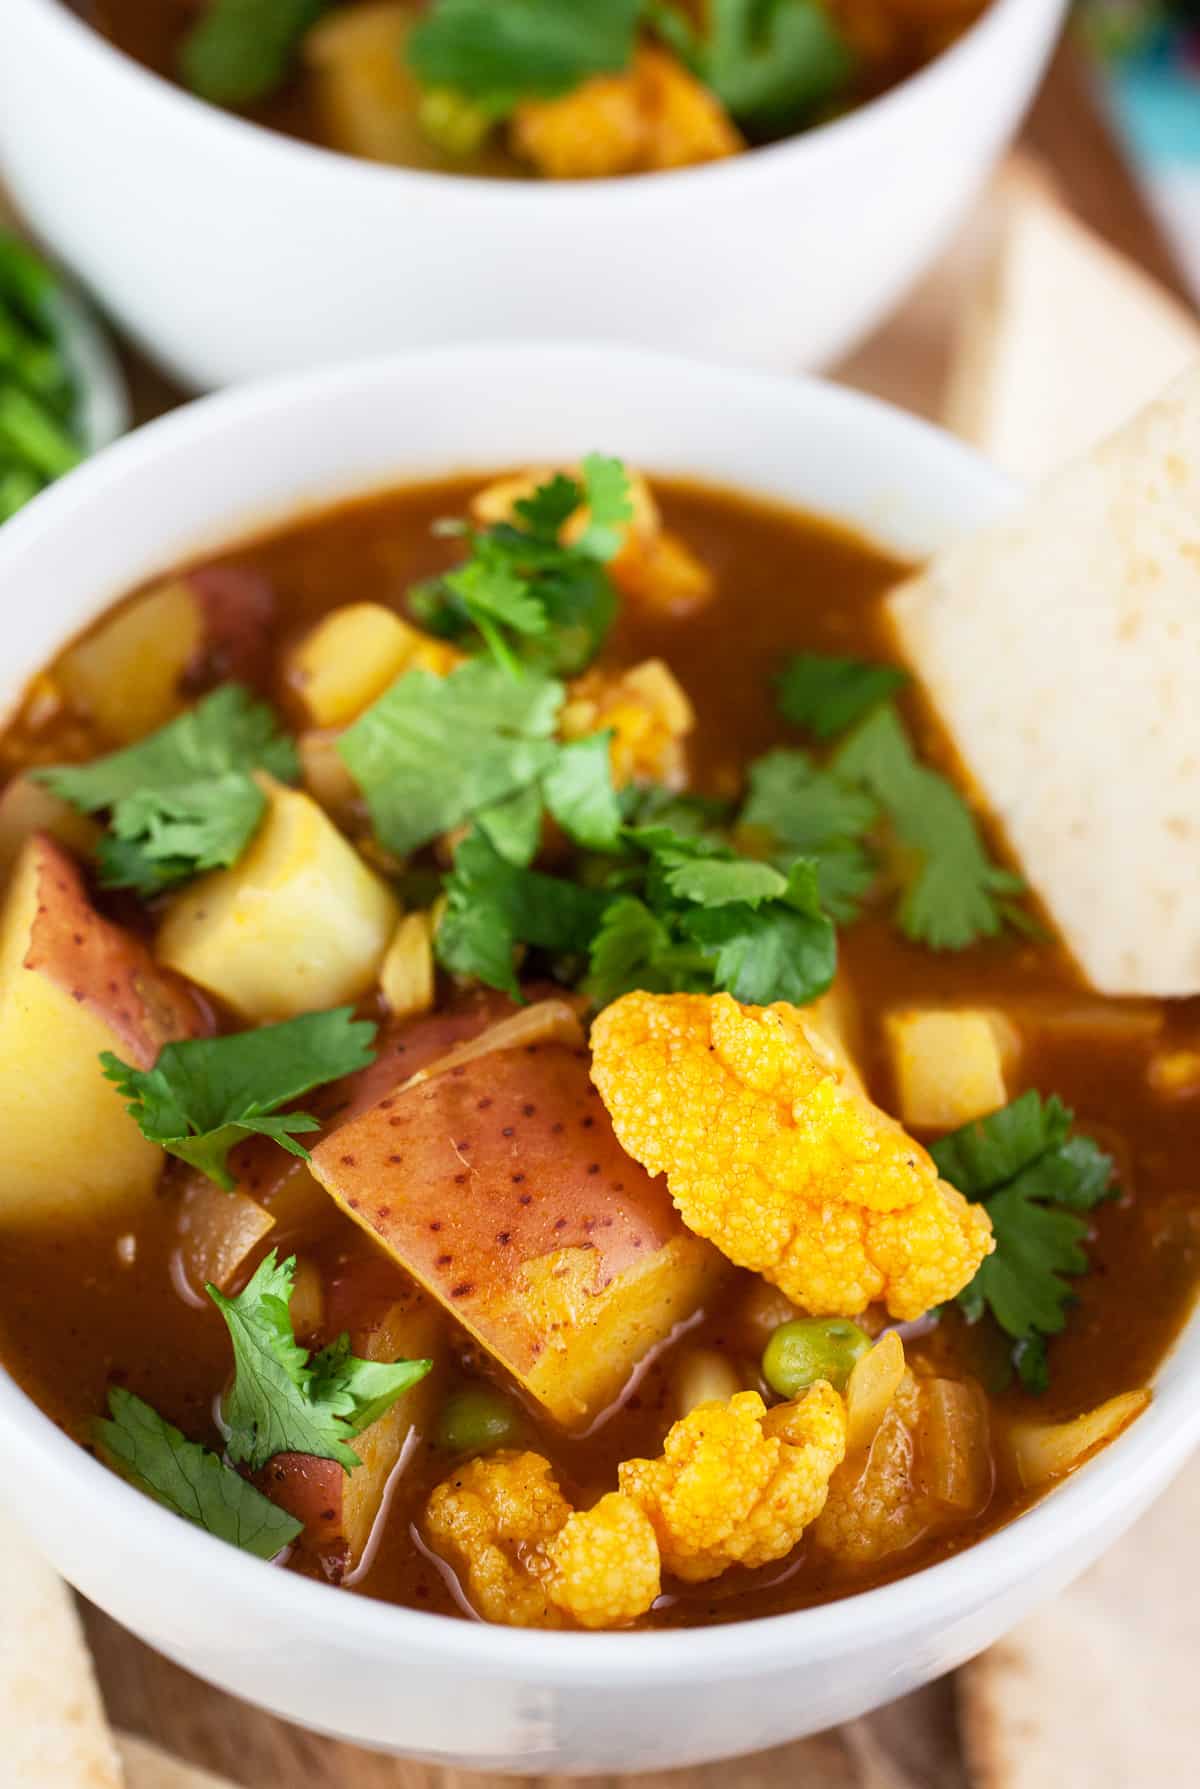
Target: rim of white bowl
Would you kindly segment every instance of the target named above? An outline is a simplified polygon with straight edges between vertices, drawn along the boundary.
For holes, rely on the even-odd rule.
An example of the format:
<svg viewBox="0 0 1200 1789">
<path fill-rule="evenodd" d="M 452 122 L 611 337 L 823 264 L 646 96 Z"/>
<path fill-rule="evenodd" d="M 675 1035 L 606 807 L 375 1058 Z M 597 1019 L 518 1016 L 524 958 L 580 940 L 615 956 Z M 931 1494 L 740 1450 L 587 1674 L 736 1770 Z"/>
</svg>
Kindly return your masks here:
<svg viewBox="0 0 1200 1789">
<path fill-rule="evenodd" d="M 182 107 L 193 128 L 232 144 L 254 147 L 281 160 L 307 159 L 314 173 L 323 168 L 326 177 L 436 186 L 465 199 L 485 193 L 498 204 L 582 205 L 653 203 L 656 196 L 674 196 L 685 183 L 746 180 L 802 158 L 816 160 L 850 136 L 905 109 L 922 106 L 932 88 L 953 82 L 961 65 L 988 59 L 1011 14 L 1027 10 L 1062 15 L 1067 0 L 987 0 L 983 11 L 967 30 L 937 56 L 893 87 L 836 118 L 779 141 L 730 158 L 650 175 L 562 181 L 505 179 L 447 171 L 385 165 L 293 137 L 205 101 L 138 62 L 72 11 L 64 0 L 24 0 L 43 13 L 78 51 L 96 54 L 115 79 L 167 114 Z"/>
<path fill-rule="evenodd" d="M 259 1562 L 158 1506 L 72 1440 L 0 1367 L 0 1433 L 36 1455 L 44 1472 L 69 1483 L 118 1545 L 134 1534 L 142 1557 L 172 1556 L 172 1571 L 208 1588 L 219 1578 L 225 1593 L 315 1635 L 381 1651 L 407 1646 L 490 1675 L 530 1674 L 564 1686 L 581 1678 L 606 1688 L 668 1680 L 687 1670 L 700 1677 L 748 1675 L 781 1656 L 836 1659 L 854 1650 L 867 1635 L 874 1642 L 964 1614 L 1046 1567 L 1084 1537 L 1135 1513 L 1200 1443 L 1200 1316 L 1195 1311 L 1159 1369 L 1154 1400 L 1120 1437 L 1032 1507 L 960 1553 L 889 1583 L 796 1611 L 693 1628 L 590 1634 L 508 1628 L 376 1601 Z M 0 533 L 0 573 L 69 521 L 76 506 L 138 477 L 140 467 L 164 450 L 201 451 L 263 411 L 284 411 L 360 384 L 368 390 L 403 367 L 526 359 L 530 375 L 561 375 L 572 359 L 615 360 L 706 382 L 734 400 L 739 392 L 791 393 L 797 406 L 888 431 L 944 456 L 947 471 L 988 483 L 1000 497 L 1014 490 L 1007 480 L 946 432 L 875 398 L 812 377 L 794 378 L 700 363 L 650 350 L 594 343 L 502 343 L 471 344 L 374 358 L 246 384 L 197 399 L 119 440 L 39 494 Z M 386 487 L 382 481 L 363 480 L 363 491 Z"/>
</svg>

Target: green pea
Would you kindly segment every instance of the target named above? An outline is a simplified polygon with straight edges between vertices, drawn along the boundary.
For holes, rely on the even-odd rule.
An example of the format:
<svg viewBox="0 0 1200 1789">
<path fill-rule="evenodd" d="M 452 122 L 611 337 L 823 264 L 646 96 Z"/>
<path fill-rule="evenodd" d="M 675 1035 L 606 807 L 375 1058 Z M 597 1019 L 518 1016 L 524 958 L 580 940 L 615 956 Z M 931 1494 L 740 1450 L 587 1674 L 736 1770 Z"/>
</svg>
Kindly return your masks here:
<svg viewBox="0 0 1200 1789">
<path fill-rule="evenodd" d="M 846 1320 L 809 1318 L 789 1321 L 776 1328 L 769 1339 L 762 1358 L 762 1373 L 770 1388 L 783 1398 L 792 1398 L 819 1380 L 827 1380 L 839 1390 L 843 1389 L 855 1363 L 871 1346 L 870 1338 L 855 1324 Z"/>
<path fill-rule="evenodd" d="M 485 1453 L 514 1442 L 519 1428 L 519 1413 L 504 1395 L 480 1384 L 460 1390 L 447 1400 L 441 1411 L 437 1438 L 440 1446 L 454 1454 Z"/>
<path fill-rule="evenodd" d="M 462 159 L 472 156 L 481 148 L 494 123 L 494 118 L 488 111 L 456 91 L 446 88 L 431 88 L 423 96 L 418 107 L 418 124 L 424 135 L 441 152 L 451 158 Z"/>
</svg>

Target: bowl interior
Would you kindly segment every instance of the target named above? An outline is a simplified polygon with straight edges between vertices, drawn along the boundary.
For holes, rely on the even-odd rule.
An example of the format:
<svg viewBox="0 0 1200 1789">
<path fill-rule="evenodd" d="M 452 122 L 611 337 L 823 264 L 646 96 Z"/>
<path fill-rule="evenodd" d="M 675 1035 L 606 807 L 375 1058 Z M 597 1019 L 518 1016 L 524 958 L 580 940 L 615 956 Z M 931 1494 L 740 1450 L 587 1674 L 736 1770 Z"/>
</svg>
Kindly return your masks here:
<svg viewBox="0 0 1200 1789">
<path fill-rule="evenodd" d="M 1017 495 L 1007 482 L 942 433 L 874 401 L 824 384 L 707 368 L 638 351 L 588 347 L 478 347 L 352 366 L 207 398 L 121 441 L 35 500 L 0 537 L 0 602 L 11 619 L 3 690 L 9 702 L 56 647 L 122 591 L 173 564 L 306 508 L 413 478 L 537 460 L 574 459 L 592 447 L 619 454 L 640 467 L 741 487 L 856 526 L 901 555 L 921 556 L 962 530 L 1001 516 Z M 1194 1321 L 1161 1372 L 1155 1404 L 1109 1451 L 1027 1515 L 962 1555 L 910 1578 L 818 1609 L 686 1634 L 570 1636 L 492 1630 L 367 1602 L 261 1567 L 154 1507 L 75 1448 L 0 1372 L 0 1446 L 33 1462 L 4 1492 L 36 1527 L 38 1490 L 79 1513 L 79 1535 L 54 1541 L 53 1556 L 69 1576 L 97 1578 L 82 1544 L 103 1539 L 113 1573 L 129 1562 L 133 1534 L 142 1572 L 163 1571 L 175 1592 L 190 1584 L 201 1603 L 215 1582 L 225 1597 L 221 1620 L 242 1597 L 301 1628 L 384 1648 L 403 1634 L 461 1666 L 517 1657 L 549 1681 L 570 1682 L 585 1671 L 613 1684 L 693 1673 L 749 1673 L 784 1646 L 821 1658 L 852 1651 L 867 1630 L 876 1635 L 995 1594 L 1051 1564 L 1081 1536 L 1130 1518 L 1200 1438 L 1200 1330 Z"/>
</svg>

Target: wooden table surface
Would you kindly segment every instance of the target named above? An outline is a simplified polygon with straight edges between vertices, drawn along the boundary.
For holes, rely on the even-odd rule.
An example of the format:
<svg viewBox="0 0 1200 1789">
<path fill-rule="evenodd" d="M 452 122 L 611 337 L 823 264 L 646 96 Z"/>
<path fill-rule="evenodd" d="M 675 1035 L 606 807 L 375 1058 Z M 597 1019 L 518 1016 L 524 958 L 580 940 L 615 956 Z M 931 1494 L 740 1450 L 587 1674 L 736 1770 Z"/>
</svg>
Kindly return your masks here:
<svg viewBox="0 0 1200 1789">
<path fill-rule="evenodd" d="M 247 1789 L 473 1789 L 497 1780 L 370 1755 L 289 1726 L 205 1686 L 148 1649 L 90 1608 L 85 1615 L 106 1702 L 115 1725 L 152 1738 L 182 1758 L 221 1773 Z M 1021 141 L 1050 167 L 1067 201 L 1094 227 L 1181 294 L 1184 284 L 1096 104 L 1085 70 L 1072 49 L 1059 51 Z M 624 1789 L 755 1789 L 837 1789 L 871 1779 L 871 1766 L 856 1776 L 851 1757 L 863 1757 L 863 1735 L 835 1735 L 702 1770 L 623 1780 Z M 929 281 L 909 307 L 841 369 L 849 379 L 931 413 L 936 411 L 947 349 L 943 331 L 916 317 L 929 318 Z M 966 1774 L 956 1752 L 949 1686 L 923 1693 L 918 1720 L 878 1717 L 865 1742 L 881 1741 L 894 1757 L 916 1744 L 921 1757 L 910 1763 L 910 1780 L 920 1789 L 966 1789 Z M 137 413 L 143 419 L 170 406 L 179 394 L 133 354 L 126 356 Z"/>
</svg>

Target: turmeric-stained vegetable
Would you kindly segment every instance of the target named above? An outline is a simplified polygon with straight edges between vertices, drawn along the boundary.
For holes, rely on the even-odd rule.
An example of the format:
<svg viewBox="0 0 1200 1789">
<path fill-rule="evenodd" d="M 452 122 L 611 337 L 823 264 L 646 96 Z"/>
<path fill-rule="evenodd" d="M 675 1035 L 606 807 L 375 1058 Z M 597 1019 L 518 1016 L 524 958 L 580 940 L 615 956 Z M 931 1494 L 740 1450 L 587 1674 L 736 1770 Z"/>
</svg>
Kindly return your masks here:
<svg viewBox="0 0 1200 1789">
<path fill-rule="evenodd" d="M 892 1315 L 909 1320 L 964 1287 L 992 1246 L 986 1213 L 941 1181 L 926 1152 L 862 1093 L 800 1010 L 786 1005 L 743 1007 L 728 996 L 652 995 L 637 991 L 601 1012 L 592 1030 L 593 1075 L 624 1147 L 652 1173 L 665 1172 L 672 1196 L 690 1228 L 714 1242 L 730 1259 L 774 1281 L 796 1305 L 816 1315 L 858 1315 L 872 1300 L 883 1299 Z"/>
<path fill-rule="evenodd" d="M 1151 1394 L 1147 1389 L 1121 1393 L 1094 1409 L 1067 1421 L 1053 1424 L 1023 1422 L 1012 1424 L 1008 1436 L 1009 1447 L 1021 1482 L 1028 1489 L 1037 1489 L 1072 1472 L 1102 1446 L 1116 1438 L 1150 1404 Z"/>
<path fill-rule="evenodd" d="M 1000 1013 L 984 1009 L 909 1009 L 888 1013 L 885 1024 L 901 1119 L 906 1125 L 929 1130 L 955 1129 L 1003 1107 L 1008 1098 L 1006 1081 L 1019 1053 L 1019 1040 L 1013 1025 Z"/>
</svg>

